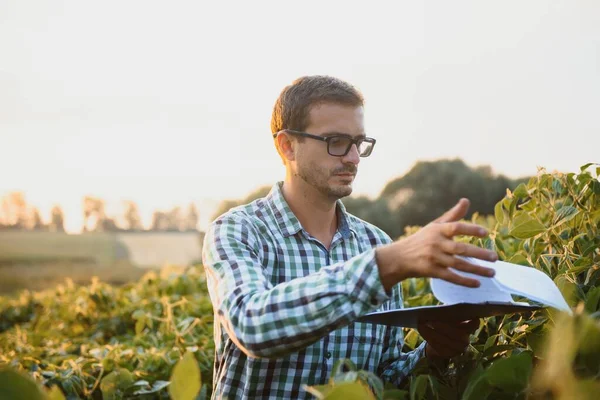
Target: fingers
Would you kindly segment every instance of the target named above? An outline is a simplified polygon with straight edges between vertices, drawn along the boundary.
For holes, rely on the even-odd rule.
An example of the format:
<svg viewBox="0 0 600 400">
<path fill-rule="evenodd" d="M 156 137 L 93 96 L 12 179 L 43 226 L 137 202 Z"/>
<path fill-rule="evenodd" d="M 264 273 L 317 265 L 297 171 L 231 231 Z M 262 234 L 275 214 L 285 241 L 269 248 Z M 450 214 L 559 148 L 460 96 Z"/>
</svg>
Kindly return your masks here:
<svg viewBox="0 0 600 400">
<path fill-rule="evenodd" d="M 491 268 L 484 267 L 470 263 L 464 259 L 460 258 L 447 254 L 439 254 L 438 257 L 438 261 L 442 266 L 447 267 L 451 267 L 457 270 L 478 275 L 485 277 L 493 277 L 495 274 L 495 270 Z"/>
<path fill-rule="evenodd" d="M 470 201 L 465 198 L 461 198 L 455 206 L 433 221 L 441 223 L 457 221 L 463 218 L 467 213 L 468 209 L 470 205 Z"/>
<path fill-rule="evenodd" d="M 493 262 L 497 261 L 498 257 L 496 252 L 489 250 L 473 245 L 467 243 L 457 242 L 450 240 L 445 240 L 439 244 L 441 250 L 448 254 L 453 255 L 459 255 L 459 256 L 475 258 L 482 260 Z"/>
<path fill-rule="evenodd" d="M 473 334 L 479 327 L 480 323 L 478 319 L 473 319 L 475 320 L 463 321 L 459 324 L 460 328 L 464 330 L 469 334 Z"/>
<path fill-rule="evenodd" d="M 437 328 L 430 322 L 425 322 L 423 323 L 419 323 L 418 330 L 421 335 L 433 348 L 440 356 L 447 357 L 461 353 L 465 349 L 469 342 L 469 335 L 455 329 L 449 330 L 443 327 Z M 439 325 L 440 323 L 436 321 L 435 325 Z"/>
<path fill-rule="evenodd" d="M 449 238 L 460 235 L 474 236 L 479 237 L 484 237 L 489 233 L 486 229 L 476 224 L 456 222 L 441 224 L 442 234 Z"/>
<path fill-rule="evenodd" d="M 451 283 L 471 288 L 479 288 L 480 284 L 479 280 L 459 275 L 451 271 L 450 269 L 441 267 L 437 269 L 436 278 L 442 279 Z"/>
</svg>

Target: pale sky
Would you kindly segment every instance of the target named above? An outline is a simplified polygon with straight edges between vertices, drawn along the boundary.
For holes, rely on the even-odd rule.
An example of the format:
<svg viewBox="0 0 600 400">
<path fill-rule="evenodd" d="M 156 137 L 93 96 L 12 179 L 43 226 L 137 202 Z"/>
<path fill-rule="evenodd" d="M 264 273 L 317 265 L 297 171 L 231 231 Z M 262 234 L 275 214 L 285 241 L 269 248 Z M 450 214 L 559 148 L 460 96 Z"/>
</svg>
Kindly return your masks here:
<svg viewBox="0 0 600 400">
<path fill-rule="evenodd" d="M 472 166 L 490 164 L 495 172 L 513 177 L 536 174 L 537 167 L 577 172 L 580 164 L 600 161 L 600 1 L 357 1 L 115 1 L 1 0 L 0 7 L 0 195 L 16 190 L 25 191 L 28 201 L 46 213 L 55 202 L 64 206 L 69 231 L 81 227 L 81 198 L 88 193 L 106 199 L 110 208 L 118 209 L 122 198 L 137 201 L 147 222 L 152 210 L 195 201 L 199 205 L 202 229 L 220 199 L 242 197 L 259 186 L 282 179 L 285 172 L 274 148 L 269 126 L 272 107 L 281 89 L 300 75 L 331 74 L 355 84 L 366 96 L 366 133 L 378 140 L 372 156 L 361 161 L 353 193 L 376 196 L 389 180 L 404 174 L 419 160 L 460 157 Z"/>
</svg>

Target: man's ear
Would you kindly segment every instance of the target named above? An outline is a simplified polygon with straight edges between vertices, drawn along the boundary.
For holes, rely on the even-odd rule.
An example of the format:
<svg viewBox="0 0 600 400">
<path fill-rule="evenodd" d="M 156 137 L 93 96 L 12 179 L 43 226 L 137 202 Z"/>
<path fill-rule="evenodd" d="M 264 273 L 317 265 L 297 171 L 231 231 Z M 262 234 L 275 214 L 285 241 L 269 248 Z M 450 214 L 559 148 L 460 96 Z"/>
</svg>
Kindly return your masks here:
<svg viewBox="0 0 600 400">
<path fill-rule="evenodd" d="M 284 161 L 295 161 L 295 144 L 289 136 L 284 133 L 280 133 L 276 138 L 276 144 L 277 150 Z"/>
</svg>

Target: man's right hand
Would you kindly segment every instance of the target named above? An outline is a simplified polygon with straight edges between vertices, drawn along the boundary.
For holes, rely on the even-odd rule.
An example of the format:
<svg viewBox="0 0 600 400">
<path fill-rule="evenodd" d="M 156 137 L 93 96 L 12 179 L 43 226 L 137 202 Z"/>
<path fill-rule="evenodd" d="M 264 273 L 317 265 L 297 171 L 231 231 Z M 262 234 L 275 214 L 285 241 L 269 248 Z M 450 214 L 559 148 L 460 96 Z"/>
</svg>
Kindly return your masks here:
<svg viewBox="0 0 600 400">
<path fill-rule="evenodd" d="M 483 276 L 490 277 L 494 275 L 494 270 L 472 264 L 456 256 L 472 257 L 492 262 L 498 260 L 497 253 L 472 245 L 454 241 L 454 236 L 463 235 L 479 237 L 484 237 L 489 233 L 482 227 L 475 224 L 459 222 L 466 214 L 469 206 L 469 201 L 463 198 L 451 209 L 441 216 L 412 235 L 385 246 L 376 249 L 376 257 L 382 282 L 388 293 L 394 285 L 408 278 L 420 277 L 439 278 L 460 285 L 471 287 L 479 287 L 479 280 L 461 276 L 451 271 L 448 266 L 458 270 Z"/>
</svg>

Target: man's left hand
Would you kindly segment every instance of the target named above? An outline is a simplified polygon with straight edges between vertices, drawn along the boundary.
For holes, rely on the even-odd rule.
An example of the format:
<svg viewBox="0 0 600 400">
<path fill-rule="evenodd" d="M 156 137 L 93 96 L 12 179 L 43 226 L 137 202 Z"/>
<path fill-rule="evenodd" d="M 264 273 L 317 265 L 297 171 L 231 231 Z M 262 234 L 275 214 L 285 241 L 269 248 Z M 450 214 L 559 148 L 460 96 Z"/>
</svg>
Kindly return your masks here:
<svg viewBox="0 0 600 400">
<path fill-rule="evenodd" d="M 458 355 L 464 352 L 469 343 L 470 338 L 470 334 L 474 333 L 479 326 L 479 320 L 475 320 L 456 322 L 435 322 L 431 321 L 418 323 L 418 330 L 420 334 L 427 342 L 426 349 L 426 355 L 428 359 L 447 359 Z"/>
</svg>

